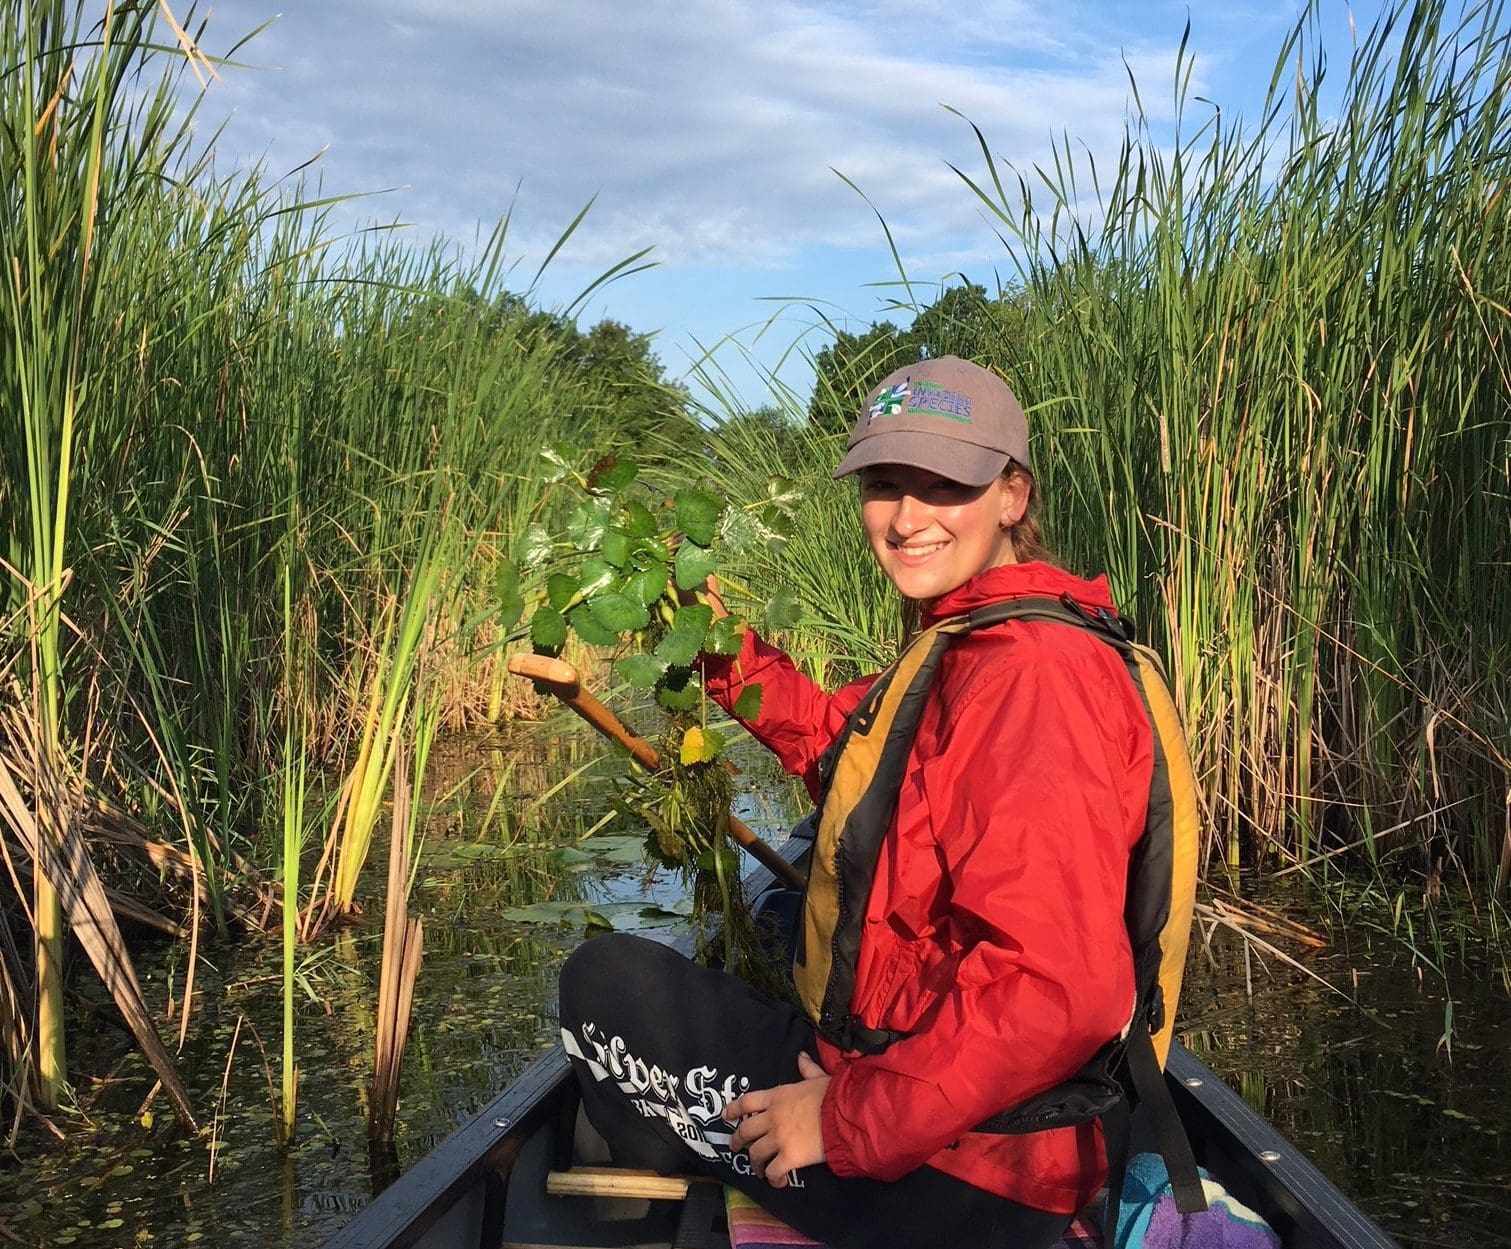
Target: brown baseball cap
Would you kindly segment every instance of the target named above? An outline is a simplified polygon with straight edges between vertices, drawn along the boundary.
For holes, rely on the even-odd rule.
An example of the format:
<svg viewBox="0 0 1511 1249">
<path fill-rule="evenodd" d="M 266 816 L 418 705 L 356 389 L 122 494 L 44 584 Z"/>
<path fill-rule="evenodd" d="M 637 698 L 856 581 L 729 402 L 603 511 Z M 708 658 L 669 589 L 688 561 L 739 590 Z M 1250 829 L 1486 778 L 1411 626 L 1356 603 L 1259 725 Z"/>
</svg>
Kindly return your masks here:
<svg viewBox="0 0 1511 1249">
<path fill-rule="evenodd" d="M 1001 473 L 1010 459 L 1030 468 L 1027 421 L 1021 405 L 1005 382 L 990 370 L 955 356 L 921 360 L 892 372 L 874 387 L 851 433 L 844 458 L 832 476 L 839 478 L 873 465 L 892 464 L 920 467 L 971 486 L 985 486 Z"/>
</svg>

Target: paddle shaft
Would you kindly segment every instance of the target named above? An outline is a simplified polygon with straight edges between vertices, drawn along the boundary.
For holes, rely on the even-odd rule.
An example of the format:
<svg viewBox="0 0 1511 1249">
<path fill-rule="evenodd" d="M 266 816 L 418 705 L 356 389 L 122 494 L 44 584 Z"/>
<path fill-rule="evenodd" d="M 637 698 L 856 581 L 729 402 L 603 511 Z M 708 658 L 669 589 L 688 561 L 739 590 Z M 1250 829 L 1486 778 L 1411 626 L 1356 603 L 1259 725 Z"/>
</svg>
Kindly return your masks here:
<svg viewBox="0 0 1511 1249">
<path fill-rule="evenodd" d="M 563 660 L 534 655 L 516 654 L 509 659 L 508 668 L 512 674 L 530 679 L 549 690 L 553 695 L 601 733 L 625 747 L 636 762 L 653 771 L 661 767 L 660 755 L 652 744 L 632 733 L 613 711 L 581 686 L 580 676 L 574 666 Z M 807 883 L 801 873 L 734 814 L 728 816 L 729 831 L 734 840 L 791 888 L 803 889 Z"/>
</svg>

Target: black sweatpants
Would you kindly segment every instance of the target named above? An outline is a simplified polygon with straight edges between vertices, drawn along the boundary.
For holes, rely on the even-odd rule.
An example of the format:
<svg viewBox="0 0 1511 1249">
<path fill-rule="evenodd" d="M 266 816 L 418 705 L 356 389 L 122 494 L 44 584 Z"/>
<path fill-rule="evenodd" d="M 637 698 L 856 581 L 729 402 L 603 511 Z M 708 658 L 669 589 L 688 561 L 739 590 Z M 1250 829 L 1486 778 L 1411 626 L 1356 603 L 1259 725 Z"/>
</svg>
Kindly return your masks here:
<svg viewBox="0 0 1511 1249">
<path fill-rule="evenodd" d="M 795 1007 L 770 1000 L 732 976 L 698 966 L 664 945 L 626 934 L 608 934 L 586 942 L 567 960 L 560 978 L 560 1014 L 564 1044 L 579 1078 L 587 1117 L 608 1142 L 617 1163 L 670 1172 L 695 1166 L 742 1190 L 786 1223 L 838 1249 L 916 1249 L 973 1244 L 988 1249 L 1035 1249 L 1053 1244 L 1063 1233 L 1070 1217 L 1025 1207 L 925 1166 L 894 1182 L 836 1176 L 825 1164 L 802 1168 L 782 1190 L 751 1174 L 748 1155 L 729 1149 L 734 1126 L 721 1117 L 722 1108 L 743 1092 L 798 1081 L 797 1055 L 816 1055 L 811 1024 Z"/>
</svg>

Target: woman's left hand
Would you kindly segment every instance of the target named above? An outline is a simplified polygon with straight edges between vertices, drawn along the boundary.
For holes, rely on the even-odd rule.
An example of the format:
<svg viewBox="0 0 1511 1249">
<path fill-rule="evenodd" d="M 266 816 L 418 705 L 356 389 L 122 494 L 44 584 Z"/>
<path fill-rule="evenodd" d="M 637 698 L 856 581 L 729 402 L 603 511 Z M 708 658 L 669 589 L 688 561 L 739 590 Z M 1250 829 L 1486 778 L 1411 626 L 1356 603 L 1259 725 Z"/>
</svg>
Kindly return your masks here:
<svg viewBox="0 0 1511 1249">
<path fill-rule="evenodd" d="M 748 1150 L 755 1176 L 765 1178 L 775 1188 L 785 1187 L 793 1170 L 825 1161 L 821 1123 L 821 1106 L 830 1078 L 808 1054 L 798 1054 L 799 1082 L 746 1093 L 726 1106 L 723 1117 L 739 1124 L 730 1141 L 733 1151 Z"/>
</svg>

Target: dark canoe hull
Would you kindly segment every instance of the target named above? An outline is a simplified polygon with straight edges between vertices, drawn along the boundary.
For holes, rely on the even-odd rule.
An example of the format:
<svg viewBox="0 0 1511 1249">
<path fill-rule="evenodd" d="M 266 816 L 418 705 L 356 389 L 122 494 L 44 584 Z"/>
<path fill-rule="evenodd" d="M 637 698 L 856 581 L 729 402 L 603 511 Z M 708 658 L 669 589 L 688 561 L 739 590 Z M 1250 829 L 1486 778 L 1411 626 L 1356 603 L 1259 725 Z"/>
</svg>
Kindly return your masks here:
<svg viewBox="0 0 1511 1249">
<path fill-rule="evenodd" d="M 576 1103 L 567 1058 L 558 1045 L 536 1062 L 478 1114 L 392 1184 L 324 1247 L 328 1249 L 498 1249 L 500 1245 L 653 1246 L 669 1244 L 675 1213 L 670 1203 L 547 1197 L 544 1178 L 557 1155 L 556 1137 L 569 1130 Z M 1241 1201 L 1263 1215 L 1280 1236 L 1285 1249 L 1398 1249 L 1395 1243 L 1303 1155 L 1194 1056 L 1177 1044 L 1170 1055 L 1165 1075 L 1198 1160 Z M 747 880 L 752 895 L 774 883 L 769 871 L 761 867 Z M 806 843 L 793 838 L 782 851 L 795 861 L 806 849 Z"/>
</svg>

